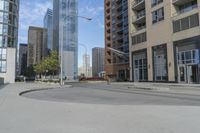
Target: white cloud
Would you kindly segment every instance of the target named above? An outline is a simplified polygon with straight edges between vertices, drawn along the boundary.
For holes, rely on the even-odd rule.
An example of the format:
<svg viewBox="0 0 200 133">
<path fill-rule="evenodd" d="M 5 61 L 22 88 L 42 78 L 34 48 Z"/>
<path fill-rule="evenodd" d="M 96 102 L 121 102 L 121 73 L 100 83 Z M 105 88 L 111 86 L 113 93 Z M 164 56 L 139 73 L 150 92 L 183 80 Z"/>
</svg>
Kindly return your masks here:
<svg viewBox="0 0 200 133">
<path fill-rule="evenodd" d="M 87 15 L 93 17 L 97 17 L 103 12 L 104 8 L 103 6 L 96 7 L 92 6 L 88 6 L 88 4 L 86 7 L 79 9 L 79 14 Z"/>
</svg>

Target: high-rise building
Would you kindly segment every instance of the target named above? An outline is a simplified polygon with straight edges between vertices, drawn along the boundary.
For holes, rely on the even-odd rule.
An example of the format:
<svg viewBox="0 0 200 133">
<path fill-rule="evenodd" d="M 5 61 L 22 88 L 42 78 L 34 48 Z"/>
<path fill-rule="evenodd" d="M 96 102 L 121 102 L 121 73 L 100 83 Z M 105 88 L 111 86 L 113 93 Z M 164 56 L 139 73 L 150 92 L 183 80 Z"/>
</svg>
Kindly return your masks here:
<svg viewBox="0 0 200 133">
<path fill-rule="evenodd" d="M 4 0 L 0 0 L 0 77 L 3 78 L 4 78 L 4 83 L 13 83 L 15 82 L 16 68 L 16 52 L 18 37 L 18 29 L 19 11 L 19 0 L 12 1 Z"/>
<path fill-rule="evenodd" d="M 27 66 L 33 65 L 41 63 L 42 59 L 43 59 L 48 55 L 47 42 L 47 29 L 38 27 L 34 27 L 30 26 L 28 32 L 28 44 L 27 61 Z"/>
<path fill-rule="evenodd" d="M 82 66 L 78 68 L 78 75 L 82 77 L 82 76 L 86 76 L 85 77 L 88 78 L 92 77 L 92 69 L 91 65 L 88 69 L 88 71 L 87 76 L 85 70 L 83 67 L 84 66 Z"/>
<path fill-rule="evenodd" d="M 91 76 L 90 73 L 90 55 L 86 54 L 84 54 L 83 57 L 83 66 L 82 70 L 84 70 L 82 72 L 84 73 L 86 77 L 90 77 Z"/>
<path fill-rule="evenodd" d="M 58 57 L 62 57 L 63 70 L 62 74 L 64 79 L 71 80 L 77 80 L 78 78 L 78 16 L 78 0 L 54 0 L 53 3 L 53 47 L 57 50 L 58 50 L 60 56 Z M 63 53 L 63 56 L 60 55 Z M 63 52 L 60 51 L 62 50 Z"/>
<path fill-rule="evenodd" d="M 18 62 L 19 68 L 19 75 L 25 75 L 27 66 L 27 48 L 28 48 L 27 44 L 19 44 L 19 64 Z"/>
<path fill-rule="evenodd" d="M 103 48 L 96 47 L 92 49 L 92 71 L 93 77 L 97 77 L 98 76 L 100 72 L 104 71 L 104 64 L 105 52 L 104 48 Z"/>
<path fill-rule="evenodd" d="M 47 30 L 47 41 L 48 55 L 52 49 L 53 51 L 53 10 L 49 9 L 48 8 L 44 18 L 44 28 L 48 29 Z"/>
<path fill-rule="evenodd" d="M 129 78 L 129 55 L 128 57 L 129 49 L 129 44 L 128 15 L 128 0 L 104 0 L 105 5 L 105 70 L 107 75 L 113 79 L 111 80 L 128 80 Z"/>
<path fill-rule="evenodd" d="M 131 80 L 136 82 L 139 81 L 172 82 L 187 83 L 200 83 L 200 27 L 199 22 L 200 8 L 200 0 L 134 0 L 129 0 L 129 19 L 130 43 L 130 66 L 131 70 L 130 75 Z"/>
</svg>

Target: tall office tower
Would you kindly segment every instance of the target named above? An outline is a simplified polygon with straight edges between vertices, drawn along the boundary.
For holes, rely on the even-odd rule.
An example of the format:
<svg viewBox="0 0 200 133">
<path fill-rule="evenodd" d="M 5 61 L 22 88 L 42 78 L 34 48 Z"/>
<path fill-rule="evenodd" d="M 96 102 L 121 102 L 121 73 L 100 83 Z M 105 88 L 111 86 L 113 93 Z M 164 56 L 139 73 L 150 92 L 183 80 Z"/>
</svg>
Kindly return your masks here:
<svg viewBox="0 0 200 133">
<path fill-rule="evenodd" d="M 90 77 L 91 76 L 90 73 L 90 55 L 86 54 L 84 54 L 83 57 L 83 66 L 82 70 L 83 68 L 83 73 L 84 73 L 86 77 Z"/>
<path fill-rule="evenodd" d="M 34 27 L 30 26 L 28 32 L 28 44 L 27 61 L 27 66 L 33 65 L 41 63 L 42 59 L 45 59 L 43 58 L 47 57 L 48 53 L 47 44 L 47 29 L 38 27 Z"/>
<path fill-rule="evenodd" d="M 78 78 L 78 0 L 54 0 L 53 3 L 53 42 L 54 48 L 58 50 L 60 56 L 58 57 L 64 57 L 59 59 L 61 60 L 62 58 L 63 70 L 62 74 L 64 79 L 71 80 L 77 80 Z M 62 54 L 63 56 L 60 55 Z"/>
<path fill-rule="evenodd" d="M 130 42 L 130 56 L 131 80 L 136 82 L 139 81 L 173 82 L 186 83 L 200 83 L 200 40 L 199 20 L 200 10 L 200 0 L 134 0 L 129 0 L 129 20 Z"/>
<path fill-rule="evenodd" d="M 105 52 L 104 48 L 103 48 L 96 47 L 92 49 L 92 71 L 93 77 L 97 77 L 98 76 L 100 72 L 104 71 L 104 64 Z"/>
<path fill-rule="evenodd" d="M 19 68 L 19 75 L 25 75 L 27 66 L 27 48 L 28 48 L 27 44 L 20 44 L 19 47 L 19 64 L 18 62 Z"/>
<path fill-rule="evenodd" d="M 47 30 L 47 42 L 48 54 L 50 54 L 50 51 L 53 50 L 53 10 L 49 9 L 48 8 L 44 18 L 44 28 L 48 29 Z"/>
<path fill-rule="evenodd" d="M 129 80 L 129 45 L 128 18 L 128 0 L 106 0 L 104 1 L 105 5 L 105 51 L 105 68 L 106 74 L 114 80 Z"/>
<path fill-rule="evenodd" d="M 19 0 L 12 1 L 4 0 L 0 0 L 0 77 L 4 78 L 4 83 L 13 83 L 15 82 L 16 68 L 16 52 L 18 37 L 18 29 L 19 11 Z"/>
</svg>

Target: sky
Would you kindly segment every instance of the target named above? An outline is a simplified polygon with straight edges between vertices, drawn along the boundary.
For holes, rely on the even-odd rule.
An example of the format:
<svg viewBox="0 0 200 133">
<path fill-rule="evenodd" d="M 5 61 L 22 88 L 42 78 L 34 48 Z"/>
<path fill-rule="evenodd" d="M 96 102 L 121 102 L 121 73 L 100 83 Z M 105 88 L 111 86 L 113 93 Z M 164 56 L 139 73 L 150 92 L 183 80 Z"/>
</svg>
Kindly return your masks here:
<svg viewBox="0 0 200 133">
<path fill-rule="evenodd" d="M 84 45 L 87 47 L 87 53 L 91 55 L 91 49 L 94 47 L 104 47 L 104 0 L 79 0 L 79 16 L 84 16 L 92 18 L 92 21 L 88 21 L 80 18 L 79 21 L 79 42 L 81 45 L 79 45 L 79 66 L 83 65 L 82 64 L 82 56 L 85 52 L 85 48 L 82 45 Z M 47 8 L 51 8 L 52 9 L 53 4 L 53 0 L 21 0 L 20 2 L 19 27 L 19 38 L 18 42 L 21 43 L 27 43 L 28 35 L 28 27 L 30 26 L 34 26 L 43 27 L 43 19 L 46 12 Z"/>
</svg>

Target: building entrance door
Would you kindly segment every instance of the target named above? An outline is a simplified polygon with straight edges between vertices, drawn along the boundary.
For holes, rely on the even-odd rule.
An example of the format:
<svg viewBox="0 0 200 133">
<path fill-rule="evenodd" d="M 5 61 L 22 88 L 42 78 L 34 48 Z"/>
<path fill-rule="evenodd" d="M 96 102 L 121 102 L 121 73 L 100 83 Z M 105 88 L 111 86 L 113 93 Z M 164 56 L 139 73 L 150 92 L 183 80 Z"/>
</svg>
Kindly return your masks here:
<svg viewBox="0 0 200 133">
<path fill-rule="evenodd" d="M 182 83 L 188 83 L 190 84 L 199 82 L 198 81 L 198 65 L 181 65 L 183 66 L 179 66 L 179 82 Z"/>
<path fill-rule="evenodd" d="M 188 65 L 187 68 L 187 75 L 188 83 L 197 83 L 197 80 L 198 76 L 197 78 L 198 74 L 198 65 Z"/>
<path fill-rule="evenodd" d="M 186 77 L 186 67 L 184 66 L 179 66 L 179 82 L 186 83 L 187 82 Z"/>
</svg>

